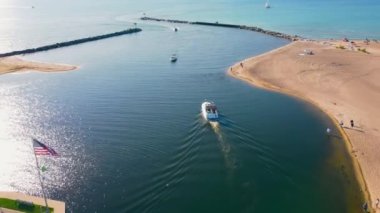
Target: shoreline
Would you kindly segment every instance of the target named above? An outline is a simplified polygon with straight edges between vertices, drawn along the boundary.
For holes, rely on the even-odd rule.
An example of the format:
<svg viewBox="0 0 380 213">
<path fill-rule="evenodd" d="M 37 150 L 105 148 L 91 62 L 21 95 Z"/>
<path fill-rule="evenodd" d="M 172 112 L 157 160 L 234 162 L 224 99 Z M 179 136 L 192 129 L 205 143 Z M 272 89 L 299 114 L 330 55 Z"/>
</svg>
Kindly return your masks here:
<svg viewBox="0 0 380 213">
<path fill-rule="evenodd" d="M 356 150 L 361 149 L 361 140 L 354 136 L 357 133 L 350 133 L 351 129 L 341 126 L 339 122 L 340 118 L 336 115 L 336 110 L 326 107 L 326 100 L 321 101 L 317 99 L 325 97 L 318 95 L 318 91 L 315 93 L 301 90 L 309 87 L 304 87 L 283 83 L 289 81 L 294 84 L 300 79 L 299 73 L 309 71 L 301 70 L 300 72 L 286 73 L 286 75 L 277 73 L 285 71 L 278 66 L 283 66 L 280 60 L 290 60 L 289 66 L 294 63 L 301 64 L 298 69 L 303 66 L 302 62 L 302 57 L 307 57 L 312 58 L 314 54 L 313 55 L 299 56 L 301 59 L 293 55 L 288 58 L 281 57 L 294 52 L 288 51 L 297 47 L 298 43 L 304 43 L 307 47 L 310 42 L 313 48 L 324 48 L 324 46 L 319 47 L 314 45 L 317 43 L 319 45 L 329 42 L 333 43 L 332 48 L 327 48 L 326 52 L 331 51 L 335 52 L 335 49 L 340 49 L 342 42 L 329 40 L 329 41 L 310 41 L 302 41 L 292 42 L 286 45 L 254 57 L 246 59 L 233 65 L 228 69 L 227 74 L 232 77 L 236 78 L 256 87 L 290 96 L 315 106 L 327 115 L 333 122 L 342 137 L 352 162 L 353 169 L 355 174 L 355 179 L 357 180 L 363 194 L 364 198 L 368 205 L 371 212 L 380 212 L 373 205 L 378 197 L 380 192 L 377 187 L 373 177 L 369 181 L 368 172 L 368 166 L 363 169 L 363 165 L 370 164 L 374 164 L 374 162 L 369 162 L 365 159 L 360 159 L 356 154 Z M 367 54 L 377 57 L 380 52 L 380 45 Z M 312 61 L 310 58 L 312 66 L 319 66 L 319 62 Z M 314 87 L 313 90 L 325 90 L 325 88 Z M 356 49 L 357 54 L 362 54 L 360 47 Z M 342 50 L 341 57 L 345 57 L 345 50 Z M 329 64 L 323 58 L 324 65 Z M 319 81 L 312 81 L 315 83 L 322 83 Z M 375 189 L 371 192 L 371 185 Z M 364 157 L 364 151 L 360 151 L 362 154 Z M 291 69 L 294 67 L 290 66 L 287 68 Z M 363 131 L 363 135 L 368 133 Z M 376 143 L 371 145 L 375 147 Z M 318 49 L 317 54 L 320 54 Z M 332 84 L 337 83 L 332 81 Z M 277 58 L 280 62 L 276 61 Z M 300 46 L 305 47 L 301 44 Z M 331 94 L 335 92 L 334 90 Z"/>
<path fill-rule="evenodd" d="M 36 196 L 34 196 L 18 192 L 10 191 L 0 191 L 0 198 L 4 198 L 12 200 L 20 200 L 34 203 L 41 206 L 45 206 L 45 202 L 44 198 Z M 61 201 L 51 199 L 47 198 L 48 208 L 53 208 L 53 212 L 56 213 L 65 213 L 65 203 Z M 6 209 L 8 210 L 4 212 L 11 212 L 15 211 L 16 213 L 16 210 L 12 210 Z"/>
<path fill-rule="evenodd" d="M 370 201 L 371 199 L 370 193 L 368 191 L 368 187 L 363 174 L 360 164 L 356 158 L 352 154 L 353 146 L 351 141 L 346 133 L 342 128 L 338 122 L 336 118 L 326 111 L 314 101 L 306 97 L 292 92 L 283 88 L 281 88 L 267 82 L 257 80 L 253 80 L 246 78 L 242 77 L 238 77 L 233 74 L 229 71 L 226 71 L 228 75 L 236 79 L 241 80 L 252 86 L 262 89 L 281 94 L 286 95 L 312 105 L 314 106 L 326 115 L 332 122 L 341 135 L 353 164 L 355 173 L 355 178 L 358 182 L 362 190 L 364 196 L 366 200 Z M 237 63 L 230 67 L 234 67 L 240 65 Z M 372 202 L 370 202 L 370 206 L 372 206 Z M 266 54 L 268 53 L 263 53 Z"/>
<path fill-rule="evenodd" d="M 0 58 L 0 75 L 12 73 L 22 72 L 25 71 L 30 70 L 42 72 L 62 72 L 75 70 L 79 68 L 78 66 L 70 65 L 66 64 L 52 63 L 46 63 L 37 61 L 27 60 L 24 59 L 19 57 L 13 57 L 15 56 L 11 57 Z"/>
</svg>

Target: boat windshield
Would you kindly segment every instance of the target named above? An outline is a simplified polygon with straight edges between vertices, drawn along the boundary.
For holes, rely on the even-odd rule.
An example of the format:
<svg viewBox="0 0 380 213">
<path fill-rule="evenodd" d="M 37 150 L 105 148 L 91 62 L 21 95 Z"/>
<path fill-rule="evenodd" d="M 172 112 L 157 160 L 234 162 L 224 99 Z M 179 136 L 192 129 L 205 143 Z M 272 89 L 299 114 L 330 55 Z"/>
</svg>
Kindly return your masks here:
<svg viewBox="0 0 380 213">
<path fill-rule="evenodd" d="M 211 113 L 211 112 L 214 113 L 216 112 L 217 108 L 215 105 L 207 105 L 206 108 L 206 112 Z"/>
</svg>

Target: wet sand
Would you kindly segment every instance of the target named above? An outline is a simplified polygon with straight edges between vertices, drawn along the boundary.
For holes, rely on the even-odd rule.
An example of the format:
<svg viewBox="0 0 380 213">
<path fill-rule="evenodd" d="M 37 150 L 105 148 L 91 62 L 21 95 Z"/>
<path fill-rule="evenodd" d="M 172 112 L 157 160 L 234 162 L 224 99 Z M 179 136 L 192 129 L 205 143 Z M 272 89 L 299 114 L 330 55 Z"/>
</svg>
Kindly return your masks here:
<svg viewBox="0 0 380 213">
<path fill-rule="evenodd" d="M 53 72 L 66 71 L 70 71 L 78 68 L 79 67 L 75 66 L 63 64 L 41 63 L 43 62 L 30 61 L 24 60 L 18 57 L 8 57 L 4 58 L 0 58 L 0 74 L 2 74 L 31 70 L 45 72 Z"/>
<path fill-rule="evenodd" d="M 232 66 L 228 72 L 231 76 L 243 80 L 256 86 L 292 95 L 312 103 L 319 107 L 331 117 L 338 126 L 343 123 L 341 130 L 347 142 L 347 146 L 354 159 L 354 163 L 358 178 L 364 190 L 368 190 L 367 196 L 371 201 L 372 207 L 376 210 L 376 201 L 380 196 L 380 94 L 380 42 L 374 41 L 367 42 L 361 41 L 348 42 L 331 40 L 315 41 L 297 41 L 283 47 L 253 58 L 247 59 Z M 350 120 L 355 122 L 352 128 Z M 378 208 L 376 212 L 380 212 Z"/>
</svg>

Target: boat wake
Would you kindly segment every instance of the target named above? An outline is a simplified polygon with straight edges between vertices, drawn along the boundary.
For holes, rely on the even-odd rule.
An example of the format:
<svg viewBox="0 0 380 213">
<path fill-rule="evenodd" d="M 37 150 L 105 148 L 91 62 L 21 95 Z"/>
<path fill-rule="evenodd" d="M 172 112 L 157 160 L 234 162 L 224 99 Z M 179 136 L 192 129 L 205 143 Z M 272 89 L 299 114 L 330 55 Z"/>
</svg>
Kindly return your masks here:
<svg viewBox="0 0 380 213">
<path fill-rule="evenodd" d="M 129 206 L 125 210 L 125 212 L 152 212 L 159 202 L 168 198 L 176 190 L 178 185 L 188 176 L 188 171 L 194 164 L 194 162 L 198 156 L 198 151 L 205 132 L 206 132 L 205 125 L 200 123 L 198 119 L 191 124 L 188 132 L 180 142 L 179 145 L 174 153 L 173 158 L 168 162 L 166 166 L 154 172 L 151 179 L 142 185 L 140 189 L 135 191 L 135 195 Z"/>
<path fill-rule="evenodd" d="M 221 126 L 222 124 L 219 122 L 209 122 L 214 132 L 217 137 L 221 151 L 222 152 L 225 163 L 226 168 L 230 169 L 228 170 L 233 170 L 236 166 L 236 161 L 231 152 L 231 147 L 227 140 L 227 138 L 225 134 L 223 132 Z"/>
<path fill-rule="evenodd" d="M 185 135 L 178 140 L 178 145 L 169 161 L 162 167 L 152 172 L 151 177 L 153 177 L 137 188 L 133 193 L 135 195 L 127 202 L 132 203 L 125 209 L 125 212 L 151 212 L 164 200 L 169 199 L 173 194 L 180 193 L 182 188 L 193 181 L 198 181 L 199 173 L 192 173 L 207 168 L 211 168 L 221 163 L 224 168 L 223 174 L 226 176 L 228 184 L 233 188 L 238 176 L 237 168 L 248 160 L 263 172 L 270 174 L 280 174 L 287 178 L 286 173 L 276 159 L 272 150 L 262 141 L 260 141 L 258 136 L 254 135 L 228 118 L 221 115 L 217 121 L 206 121 L 200 112 L 191 124 L 189 124 L 189 128 Z M 240 152 L 243 150 L 249 150 L 249 159 Z M 215 151 L 209 154 L 209 150 Z"/>
</svg>

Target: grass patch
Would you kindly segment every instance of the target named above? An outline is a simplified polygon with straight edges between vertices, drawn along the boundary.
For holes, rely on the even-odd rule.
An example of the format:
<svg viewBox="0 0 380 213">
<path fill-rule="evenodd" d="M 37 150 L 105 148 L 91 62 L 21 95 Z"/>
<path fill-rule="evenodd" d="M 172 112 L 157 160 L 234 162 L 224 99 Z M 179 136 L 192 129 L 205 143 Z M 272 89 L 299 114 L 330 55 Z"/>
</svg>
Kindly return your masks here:
<svg viewBox="0 0 380 213">
<path fill-rule="evenodd" d="M 33 207 L 26 206 L 24 205 L 20 205 L 15 201 L 17 200 L 6 199 L 8 198 L 0 198 L 0 207 L 19 211 L 29 213 L 38 213 L 45 212 L 46 208 L 42 206 L 36 204 L 35 203 Z M 54 213 L 53 208 L 49 208 L 51 213 Z"/>
<path fill-rule="evenodd" d="M 346 49 L 343 45 L 339 45 L 335 47 L 338 49 Z"/>
<path fill-rule="evenodd" d="M 369 52 L 365 49 L 367 48 L 358 48 L 358 51 L 369 54 Z"/>
</svg>

